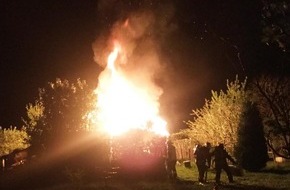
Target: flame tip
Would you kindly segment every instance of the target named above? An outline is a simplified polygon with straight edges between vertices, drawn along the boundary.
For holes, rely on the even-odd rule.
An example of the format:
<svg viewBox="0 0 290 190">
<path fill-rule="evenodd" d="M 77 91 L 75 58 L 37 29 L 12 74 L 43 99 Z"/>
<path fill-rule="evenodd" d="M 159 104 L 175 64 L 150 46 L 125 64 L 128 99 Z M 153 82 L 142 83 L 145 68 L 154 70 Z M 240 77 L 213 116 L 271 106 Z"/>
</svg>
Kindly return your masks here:
<svg viewBox="0 0 290 190">
<path fill-rule="evenodd" d="M 131 129 L 136 129 L 136 128 L 149 130 L 157 135 L 164 136 L 168 136 L 169 134 L 166 128 L 167 122 L 159 116 L 159 105 L 158 98 L 154 97 L 157 95 L 150 95 L 156 93 L 150 93 L 150 89 L 149 87 L 144 91 L 142 86 L 133 85 L 133 83 L 115 69 L 115 63 L 121 51 L 121 45 L 118 40 L 113 40 L 114 47 L 107 60 L 107 68 L 112 72 L 109 74 L 105 73 L 99 80 L 99 84 L 95 92 L 99 96 L 96 105 L 97 124 L 102 126 L 107 133 L 112 136 L 120 135 Z M 148 123 L 150 123 L 150 130 L 148 127 Z"/>
</svg>

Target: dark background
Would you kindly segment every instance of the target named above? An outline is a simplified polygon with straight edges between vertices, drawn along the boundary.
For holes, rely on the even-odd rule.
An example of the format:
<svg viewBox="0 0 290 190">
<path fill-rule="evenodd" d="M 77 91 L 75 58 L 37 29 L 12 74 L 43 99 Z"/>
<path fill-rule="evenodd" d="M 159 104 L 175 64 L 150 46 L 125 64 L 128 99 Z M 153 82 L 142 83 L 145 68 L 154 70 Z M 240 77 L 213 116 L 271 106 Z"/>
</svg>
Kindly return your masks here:
<svg viewBox="0 0 290 190">
<path fill-rule="evenodd" d="M 261 73 L 272 71 L 277 71 L 279 59 L 281 59 L 281 53 L 277 49 L 266 46 L 261 43 L 261 13 L 262 5 L 260 1 L 250 0 L 231 1 L 221 0 L 211 0 L 151 1 L 145 0 L 133 1 L 119 1 L 115 0 L 101 1 L 92 0 L 66 1 L 29 1 L 4 0 L 0 1 L 0 38 L 0 127 L 22 126 L 21 117 L 25 116 L 25 106 L 37 97 L 39 87 L 43 87 L 48 81 L 54 81 L 57 77 L 72 80 L 79 78 L 87 80 L 90 85 L 96 86 L 98 73 L 102 70 L 93 59 L 92 44 L 102 32 L 108 30 L 116 20 L 131 11 L 144 7 L 157 11 L 164 4 L 173 3 L 175 10 L 172 22 L 177 25 L 177 30 L 172 34 L 161 45 L 161 56 L 168 60 L 168 67 L 165 73 L 167 80 L 160 82 L 165 92 L 161 98 L 161 109 L 164 116 L 169 122 L 171 129 L 176 130 L 184 127 L 183 121 L 188 120 L 192 109 L 200 108 L 203 104 L 205 99 L 210 97 L 212 90 L 218 90 L 226 88 L 226 79 L 234 80 L 237 73 L 242 81 L 245 76 L 252 78 Z"/>
</svg>

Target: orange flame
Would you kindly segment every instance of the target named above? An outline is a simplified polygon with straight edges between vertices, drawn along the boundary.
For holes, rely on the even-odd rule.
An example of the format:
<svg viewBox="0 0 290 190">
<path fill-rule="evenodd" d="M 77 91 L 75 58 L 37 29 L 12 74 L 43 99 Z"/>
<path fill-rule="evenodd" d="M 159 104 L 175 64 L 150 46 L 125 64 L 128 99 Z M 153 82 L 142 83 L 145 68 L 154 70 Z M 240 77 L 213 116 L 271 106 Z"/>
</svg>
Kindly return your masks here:
<svg viewBox="0 0 290 190">
<path fill-rule="evenodd" d="M 166 127 L 166 121 L 159 116 L 159 105 L 158 98 L 152 96 L 147 87 L 137 86 L 126 77 L 121 71 L 117 70 L 115 66 L 117 59 L 122 52 L 121 46 L 115 42 L 114 50 L 108 55 L 107 66 L 101 74 L 99 78 L 99 85 L 95 91 L 97 95 L 98 99 L 96 106 L 97 113 L 96 115 L 97 125 L 102 127 L 108 133 L 113 136 L 120 135 L 132 129 L 136 129 L 149 130 L 161 136 L 168 136 L 169 134 Z"/>
</svg>

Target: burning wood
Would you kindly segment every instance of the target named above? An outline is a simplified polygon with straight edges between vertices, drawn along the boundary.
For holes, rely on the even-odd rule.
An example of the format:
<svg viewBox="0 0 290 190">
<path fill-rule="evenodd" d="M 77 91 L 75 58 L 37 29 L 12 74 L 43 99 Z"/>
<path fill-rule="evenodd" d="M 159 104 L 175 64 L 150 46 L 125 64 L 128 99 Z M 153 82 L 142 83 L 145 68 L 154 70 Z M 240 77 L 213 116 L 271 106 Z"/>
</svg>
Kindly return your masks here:
<svg viewBox="0 0 290 190">
<path fill-rule="evenodd" d="M 122 168 L 122 171 L 133 171 L 133 175 L 144 174 L 148 171 L 152 171 L 154 168 L 160 173 L 165 172 L 166 140 L 169 134 L 167 128 L 167 123 L 160 115 L 160 107 L 159 98 L 163 92 L 161 88 L 154 83 L 153 77 L 157 67 L 160 63 L 151 38 L 143 42 L 144 48 L 144 52 L 140 53 L 137 48 L 140 44 L 136 43 L 142 38 L 142 34 L 150 24 L 147 18 L 144 26 L 139 24 L 139 17 L 136 19 L 128 19 L 124 22 L 116 25 L 112 32 L 110 41 L 113 45 L 108 48 L 110 52 L 107 58 L 105 66 L 99 77 L 98 86 L 95 91 L 97 98 L 95 113 L 93 118 L 96 126 L 101 127 L 111 138 L 110 147 L 111 145 L 110 158 L 112 163 Z"/>
<path fill-rule="evenodd" d="M 107 65 L 99 77 L 99 84 L 95 92 L 97 94 L 98 100 L 96 103 L 96 116 L 95 121 L 97 126 L 102 126 L 104 130 L 113 136 L 120 135 L 132 129 L 137 129 L 148 130 L 162 136 L 168 136 L 168 132 L 166 128 L 166 122 L 159 114 L 159 97 L 163 91 L 158 87 L 149 79 L 144 78 L 138 79 L 133 77 L 122 69 L 122 67 L 118 67 L 115 65 L 127 64 L 123 62 L 122 57 L 126 57 L 125 52 L 122 48 L 121 44 L 117 41 L 115 41 L 113 50 L 109 55 L 107 61 Z M 143 76 L 141 72 L 139 76 Z"/>
</svg>

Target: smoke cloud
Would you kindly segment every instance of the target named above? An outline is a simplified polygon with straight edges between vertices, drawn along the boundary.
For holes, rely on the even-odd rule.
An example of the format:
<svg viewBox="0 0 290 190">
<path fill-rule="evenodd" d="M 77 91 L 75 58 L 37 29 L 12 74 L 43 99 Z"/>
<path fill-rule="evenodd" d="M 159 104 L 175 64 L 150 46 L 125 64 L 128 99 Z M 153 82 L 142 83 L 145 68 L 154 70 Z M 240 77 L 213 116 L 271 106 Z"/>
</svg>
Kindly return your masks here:
<svg viewBox="0 0 290 190">
<path fill-rule="evenodd" d="M 99 36 L 93 44 L 94 59 L 101 67 L 106 67 L 108 54 L 112 51 L 114 43 L 117 41 L 122 45 L 122 56 L 118 58 L 117 67 L 139 85 L 155 87 L 157 85 L 153 82 L 160 77 L 160 73 L 165 66 L 160 57 L 160 43 L 165 39 L 168 34 L 176 29 L 176 25 L 170 23 L 174 13 L 174 9 L 171 3 L 163 4 L 147 1 L 134 1 L 127 3 L 112 0 L 110 1 L 100 1 L 99 5 L 99 9 L 102 10 L 100 14 L 102 19 L 105 22 L 103 26 L 104 30 L 103 34 Z M 112 23 L 115 17 L 116 22 Z M 159 96 L 161 95 L 159 87 Z M 116 14 L 119 18 L 116 18 Z"/>
<path fill-rule="evenodd" d="M 162 82 L 167 82 L 171 80 L 166 77 L 173 76 L 168 73 L 170 65 L 170 60 L 166 59 L 162 51 L 162 45 L 166 43 L 171 34 L 178 30 L 177 24 L 174 20 L 175 12 L 174 5 L 169 1 L 153 1 L 148 0 L 138 1 L 127 1 L 103 0 L 99 4 L 100 15 L 103 31 L 97 38 L 93 45 L 94 59 L 101 67 L 105 68 L 107 63 L 107 58 L 109 54 L 113 49 L 114 43 L 117 41 L 122 45 L 122 54 L 118 58 L 116 66 L 118 70 L 123 72 L 125 76 L 137 86 L 141 86 L 148 91 L 158 100 L 163 96 L 164 89 L 162 89 Z M 171 102 L 169 97 L 174 95 L 168 95 L 164 100 L 165 104 L 170 104 Z M 172 119 L 178 115 L 173 112 L 166 116 Z"/>
</svg>

